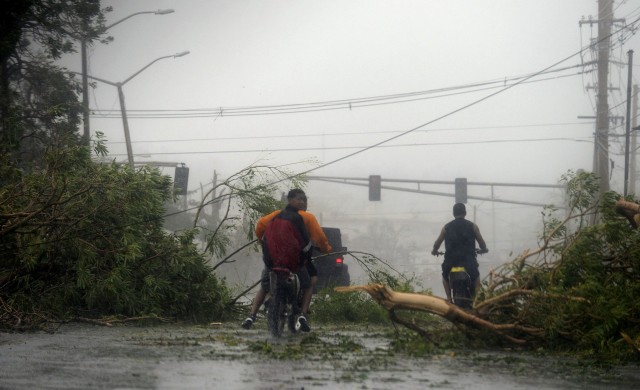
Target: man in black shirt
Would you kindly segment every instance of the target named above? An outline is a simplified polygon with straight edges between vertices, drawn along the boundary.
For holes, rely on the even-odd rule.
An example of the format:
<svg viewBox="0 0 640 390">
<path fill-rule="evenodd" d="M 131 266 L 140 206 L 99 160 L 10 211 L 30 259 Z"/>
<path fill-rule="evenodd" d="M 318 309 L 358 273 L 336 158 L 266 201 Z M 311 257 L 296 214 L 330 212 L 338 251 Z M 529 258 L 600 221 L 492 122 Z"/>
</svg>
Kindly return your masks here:
<svg viewBox="0 0 640 390">
<path fill-rule="evenodd" d="M 480 248 L 480 253 L 487 253 L 488 251 L 486 244 L 476 224 L 465 219 L 466 213 L 466 206 L 462 203 L 456 203 L 453 207 L 453 215 L 455 219 L 444 226 L 434 244 L 431 254 L 437 255 L 441 244 L 444 240 L 445 246 L 445 251 L 444 260 L 442 264 L 443 285 L 449 302 L 452 302 L 451 291 L 449 283 L 449 272 L 453 266 L 464 266 L 471 279 L 475 292 L 480 288 L 480 282 L 478 266 L 475 249 L 475 242 L 477 241 Z"/>
</svg>

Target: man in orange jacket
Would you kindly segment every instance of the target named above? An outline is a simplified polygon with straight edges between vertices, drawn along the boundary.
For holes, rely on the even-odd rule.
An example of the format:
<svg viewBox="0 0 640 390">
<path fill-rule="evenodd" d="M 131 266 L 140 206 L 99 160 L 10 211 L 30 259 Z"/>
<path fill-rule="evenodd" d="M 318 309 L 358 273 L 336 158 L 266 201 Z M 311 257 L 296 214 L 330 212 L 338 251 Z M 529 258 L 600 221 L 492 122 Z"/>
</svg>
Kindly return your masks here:
<svg viewBox="0 0 640 390">
<path fill-rule="evenodd" d="M 329 253 L 332 249 L 328 242 L 328 240 L 321 227 L 314 215 L 306 211 L 307 207 L 307 198 L 305 193 L 300 189 L 292 189 L 287 196 L 288 203 L 285 210 L 297 212 L 302 218 L 309 237 L 313 244 L 319 248 L 323 253 Z M 304 291 L 302 306 L 302 314 L 298 319 L 301 330 L 306 332 L 310 331 L 307 318 L 313 291 L 312 284 L 310 278 L 310 270 L 313 277 L 317 275 L 315 268 L 308 258 L 304 258 L 305 265 L 299 269 L 297 273 L 300 280 L 301 287 Z M 265 266 L 262 273 L 261 286 L 253 301 L 251 311 L 249 317 L 243 321 L 242 327 L 246 329 L 250 329 L 255 321 L 257 312 L 264 301 L 269 289 L 269 283 L 268 270 Z M 278 215 L 283 210 L 277 210 L 269 214 L 260 218 L 256 225 L 255 233 L 258 239 L 262 240 L 266 229 L 270 221 Z"/>
</svg>

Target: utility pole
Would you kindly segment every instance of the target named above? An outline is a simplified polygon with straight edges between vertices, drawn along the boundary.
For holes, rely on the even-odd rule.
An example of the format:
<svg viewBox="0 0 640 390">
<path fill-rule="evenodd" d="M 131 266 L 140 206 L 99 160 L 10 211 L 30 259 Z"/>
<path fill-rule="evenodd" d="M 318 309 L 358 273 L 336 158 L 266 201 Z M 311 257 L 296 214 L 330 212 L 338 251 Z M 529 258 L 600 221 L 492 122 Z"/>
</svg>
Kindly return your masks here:
<svg viewBox="0 0 640 390">
<path fill-rule="evenodd" d="M 213 190 L 211 194 L 212 204 L 211 202 L 212 210 L 211 209 L 212 217 L 212 226 L 218 226 L 220 219 L 220 215 L 221 201 L 217 200 L 216 187 L 217 189 L 217 172 L 218 171 L 214 170 L 213 181 Z M 222 193 L 219 194 L 222 195 Z"/>
<path fill-rule="evenodd" d="M 89 105 L 88 80 L 87 73 L 88 75 L 87 54 L 87 41 L 83 36 L 81 39 L 81 51 L 82 93 L 83 121 L 83 129 L 82 142 L 85 146 L 89 145 L 91 136 L 90 131 L 90 114 Z"/>
<path fill-rule="evenodd" d="M 625 134 L 625 158 L 624 181 L 624 196 L 628 196 L 629 172 L 630 142 L 631 126 L 631 107 L 632 85 L 633 50 L 628 50 L 628 72 L 627 95 L 627 102 Z"/>
<path fill-rule="evenodd" d="M 597 56 L 598 75 L 596 121 L 596 130 L 594 146 L 594 172 L 599 176 L 600 195 L 610 190 L 609 181 L 610 172 L 609 163 L 609 143 L 608 139 L 609 125 L 608 84 L 610 42 L 611 28 L 613 21 L 613 0 L 598 0 L 598 23 Z"/>
<path fill-rule="evenodd" d="M 631 131 L 630 166 L 630 174 L 629 183 L 630 193 L 636 194 L 636 173 L 637 133 L 637 129 L 638 125 L 637 121 L 638 109 L 638 85 L 634 85 L 633 90 L 633 105 L 631 123 L 632 126 Z"/>
</svg>

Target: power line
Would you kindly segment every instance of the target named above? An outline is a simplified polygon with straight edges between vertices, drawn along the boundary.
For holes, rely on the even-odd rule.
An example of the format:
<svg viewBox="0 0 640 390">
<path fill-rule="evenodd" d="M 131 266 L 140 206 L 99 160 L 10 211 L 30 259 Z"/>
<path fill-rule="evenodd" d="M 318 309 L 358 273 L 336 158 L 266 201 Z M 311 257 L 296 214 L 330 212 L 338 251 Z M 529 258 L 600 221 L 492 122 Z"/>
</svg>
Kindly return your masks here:
<svg viewBox="0 0 640 390">
<path fill-rule="evenodd" d="M 260 139 L 287 138 L 287 139 L 298 138 L 321 137 L 370 135 L 377 134 L 392 134 L 402 132 L 395 130 L 386 130 L 383 131 L 340 132 L 303 134 L 270 135 L 254 136 L 222 137 L 183 139 L 172 139 L 156 140 L 158 139 L 134 141 L 131 143 L 164 143 L 214 141 L 245 140 Z M 474 130 L 509 129 L 540 127 L 552 127 L 582 125 L 593 125 L 592 121 L 586 122 L 577 122 L 557 123 L 539 124 L 517 125 L 487 126 L 472 127 L 450 128 L 430 129 L 429 132 L 463 131 Z M 109 141 L 110 144 L 118 144 L 125 143 L 124 141 Z M 418 130 L 422 132 L 427 132 L 427 130 Z"/>
<path fill-rule="evenodd" d="M 161 152 L 140 153 L 143 155 L 183 155 L 206 154 L 254 153 L 292 152 L 310 151 L 335 150 L 363 149 L 372 147 L 360 146 L 338 146 L 336 147 L 313 147 L 299 148 L 257 149 L 206 151 Z M 440 146 L 463 145 L 502 143 L 525 142 L 572 141 L 573 142 L 593 142 L 592 137 L 574 138 L 568 138 L 560 137 L 558 138 L 515 139 L 490 140 L 476 141 L 442 142 L 436 143 L 419 143 L 388 145 L 382 145 L 376 146 L 382 148 L 415 147 L 428 146 Z M 127 154 L 114 154 L 109 156 L 124 156 Z"/>
<path fill-rule="evenodd" d="M 127 110 L 128 117 L 135 118 L 155 119 L 160 118 L 166 119 L 249 116 L 283 114 L 295 114 L 322 111 L 337 110 L 351 110 L 356 108 L 405 103 L 479 92 L 504 87 L 508 85 L 525 84 L 552 80 L 579 75 L 586 71 L 542 79 L 526 81 L 530 78 L 544 74 L 549 74 L 582 67 L 595 63 L 586 63 L 552 70 L 537 74 L 507 78 L 483 82 L 479 82 L 456 86 L 423 91 L 341 100 L 323 101 L 319 102 L 276 105 L 207 108 L 197 109 L 167 110 L 162 109 L 148 110 Z M 120 118 L 119 110 L 92 110 L 94 118 Z"/>
<path fill-rule="evenodd" d="M 271 184 L 276 184 L 300 175 L 306 174 L 347 159 L 356 155 L 385 144 L 398 138 L 416 131 L 429 125 L 479 104 L 512 88 L 521 84 L 538 75 L 549 71 L 555 67 L 576 56 L 581 54 L 584 49 L 582 49 L 578 52 L 574 53 L 539 71 L 531 75 L 490 94 L 433 119 L 411 129 L 382 141 L 378 142 L 360 150 L 349 154 L 318 166 L 299 173 L 293 176 L 284 178 L 276 181 Z M 640 19 L 639 17 L 630 25 L 635 25 Z M 610 33 L 608 37 L 600 39 L 602 40 L 607 39 L 615 33 Z"/>
</svg>

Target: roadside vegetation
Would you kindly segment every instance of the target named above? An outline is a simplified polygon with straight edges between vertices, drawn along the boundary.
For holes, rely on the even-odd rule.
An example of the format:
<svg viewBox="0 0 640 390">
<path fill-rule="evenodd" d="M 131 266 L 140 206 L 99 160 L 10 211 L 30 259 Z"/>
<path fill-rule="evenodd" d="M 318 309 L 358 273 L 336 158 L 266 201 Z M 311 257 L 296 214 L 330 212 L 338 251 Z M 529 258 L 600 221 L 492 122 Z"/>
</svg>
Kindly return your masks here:
<svg viewBox="0 0 640 390">
<path fill-rule="evenodd" d="M 212 273 L 194 244 L 194 231 L 189 230 L 178 234 L 168 233 L 163 228 L 164 202 L 171 198 L 172 184 L 169 178 L 150 168 L 141 168 L 135 172 L 123 165 L 93 163 L 84 147 L 68 147 L 63 150 L 46 150 L 42 170 L 34 172 L 21 172 L 18 180 L 4 184 L 0 190 L 2 227 L 0 240 L 3 262 L 0 272 L 0 297 L 2 326 L 16 329 L 29 328 L 46 322 L 107 316 L 177 318 L 208 320 L 223 315 L 228 294 L 226 287 Z"/>
<path fill-rule="evenodd" d="M 94 43 L 110 41 L 104 34 L 104 13 L 111 9 L 101 9 L 99 1 L 27 0 L 5 4 L 1 10 L 0 64 L 0 328 L 14 330 L 45 328 L 67 321 L 85 321 L 108 324 L 138 320 L 181 321 L 203 322 L 223 319 L 233 311 L 229 287 L 214 271 L 213 259 L 222 258 L 233 243 L 239 240 L 250 241 L 256 217 L 279 206 L 277 186 L 268 183 L 281 181 L 294 186 L 301 185 L 297 178 L 285 180 L 288 173 L 276 167 L 251 166 L 216 185 L 195 209 L 195 216 L 175 207 L 177 200 L 170 177 L 162 175 L 158 169 L 147 166 L 132 168 L 125 164 L 97 162 L 96 156 L 108 161 L 108 154 L 101 133 L 96 131 L 89 140 L 79 136 L 82 109 L 78 96 L 80 86 L 76 76 L 55 64 L 61 57 L 76 50 L 80 37 Z M 211 205 L 217 205 L 222 211 L 217 219 L 205 218 L 200 211 Z M 192 215 L 188 225 L 170 226 L 178 215 Z"/>
<path fill-rule="evenodd" d="M 389 325 L 391 324 L 386 311 L 366 294 L 361 292 L 356 292 L 343 294 L 337 293 L 331 289 L 326 289 L 319 292 L 311 308 L 314 321 L 325 323 L 346 324 L 382 324 Z"/>
</svg>

